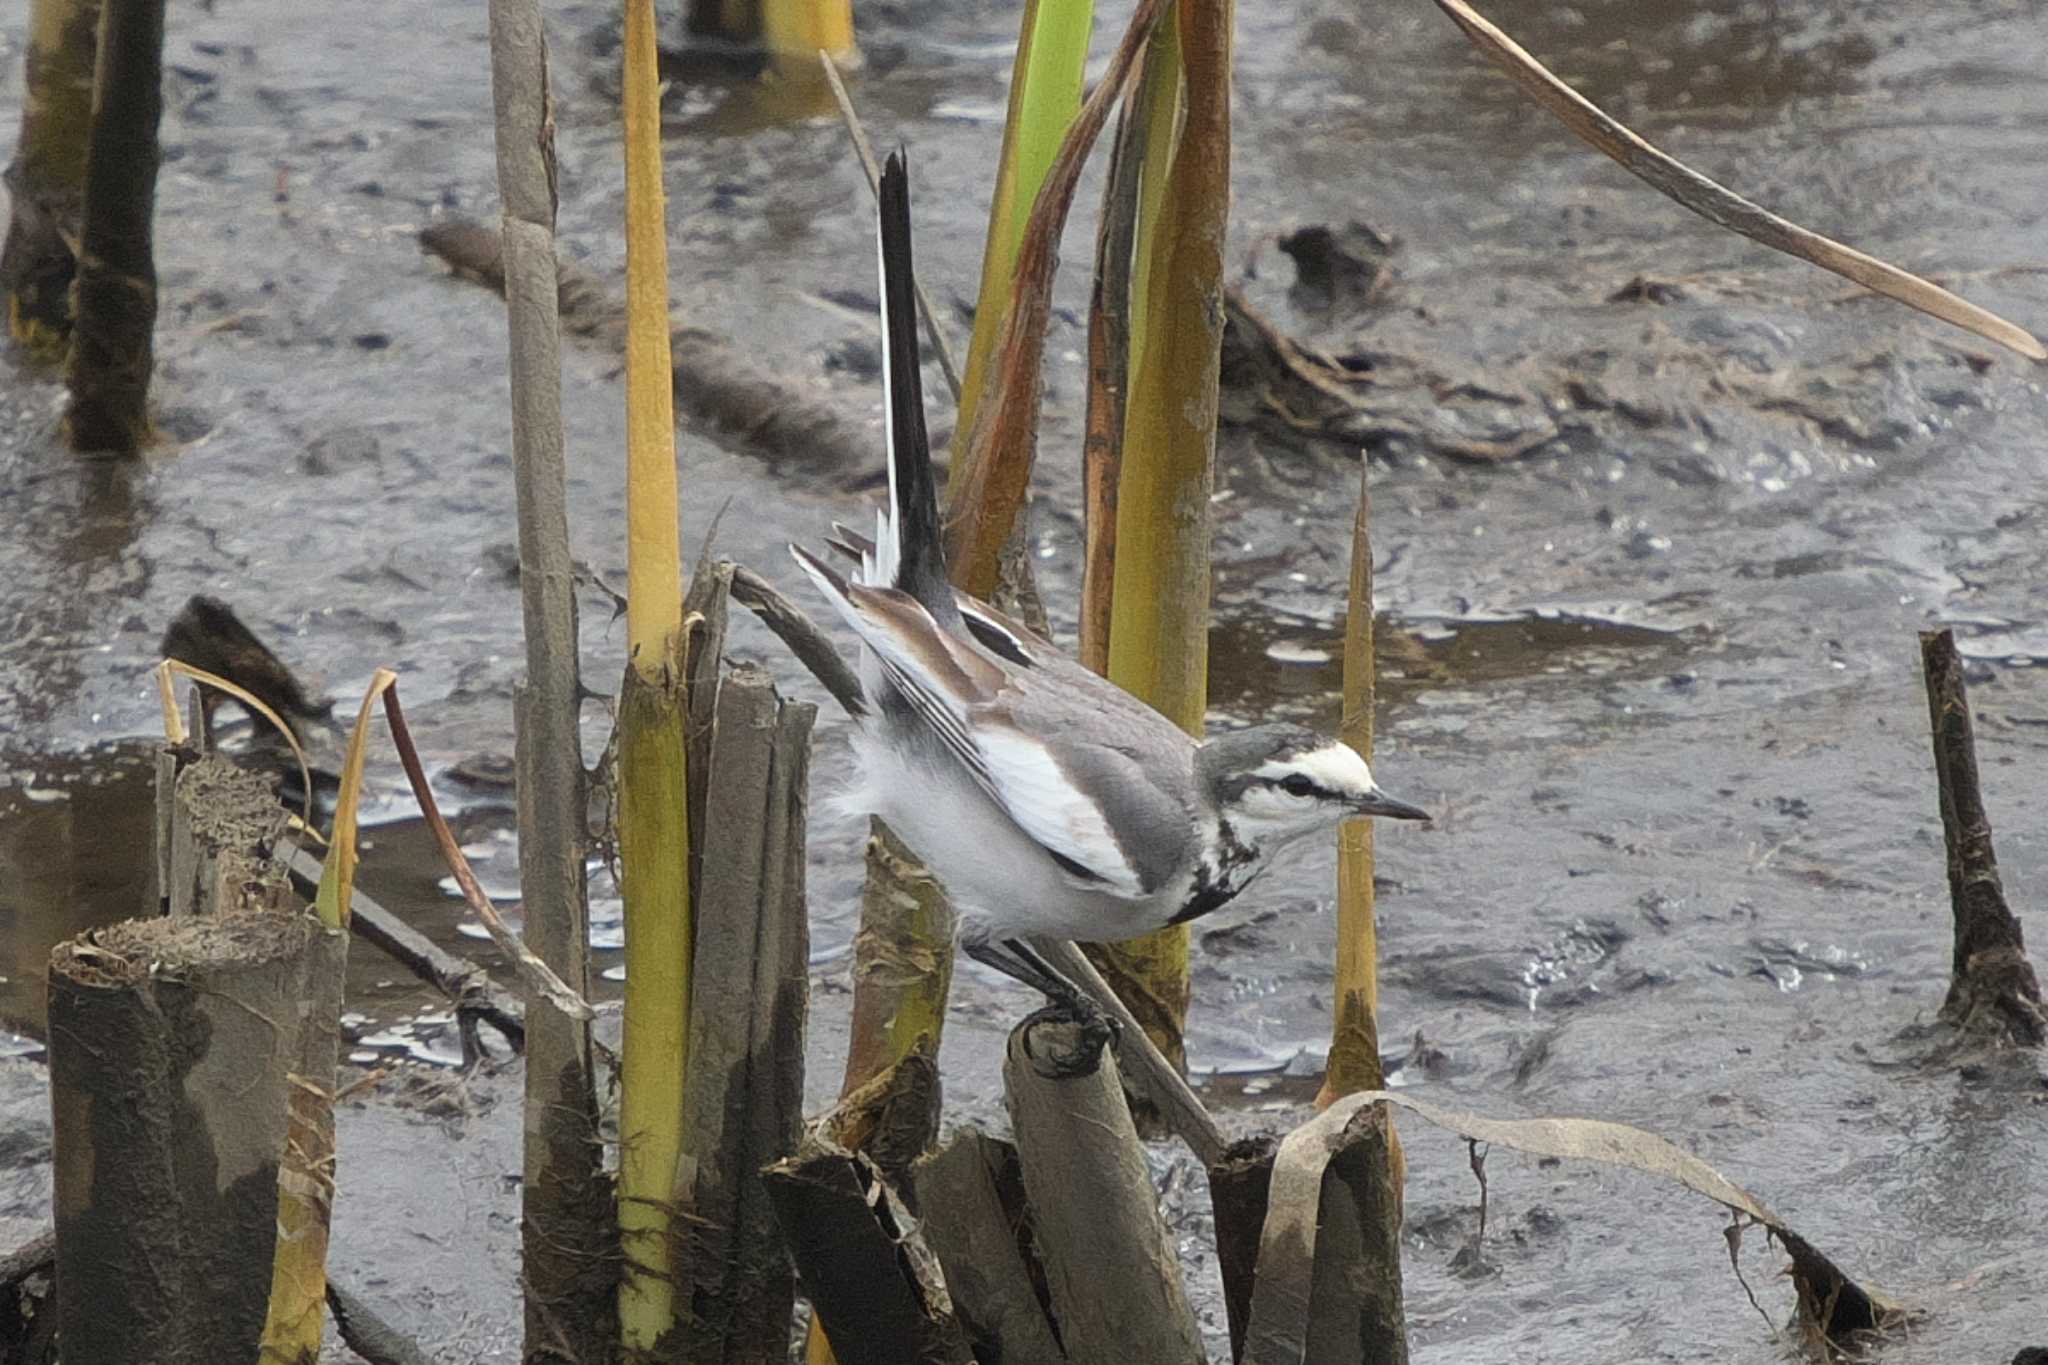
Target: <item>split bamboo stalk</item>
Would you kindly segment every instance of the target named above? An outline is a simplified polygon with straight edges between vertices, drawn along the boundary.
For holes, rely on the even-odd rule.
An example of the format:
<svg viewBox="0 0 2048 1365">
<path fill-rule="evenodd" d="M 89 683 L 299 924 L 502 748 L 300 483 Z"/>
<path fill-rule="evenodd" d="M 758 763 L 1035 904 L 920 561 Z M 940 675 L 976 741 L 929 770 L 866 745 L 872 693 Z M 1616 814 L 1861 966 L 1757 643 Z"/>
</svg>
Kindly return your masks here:
<svg viewBox="0 0 2048 1365">
<path fill-rule="evenodd" d="M 1004 1067 L 1006 1094 L 1034 1231 L 1062 1347 L 1074 1365 L 1205 1365 L 1206 1358 L 1180 1276 L 1178 1257 L 1161 1215 L 1140 1140 L 1128 1108 L 1113 1056 L 1105 1049 L 1092 1073 L 1056 1078 L 1050 1072 L 1085 1048 L 1080 1027 L 1062 1019 L 1024 1021 L 1010 1036 Z"/>
<path fill-rule="evenodd" d="M 919 1205 L 939 1214 L 922 1222 L 922 1231 L 938 1257 L 957 1312 L 968 1333 L 977 1359 L 1013 1365 L 1064 1365 L 1067 1359 L 1034 1286 L 1044 1273 L 1030 1253 L 1029 1217 L 1017 1152 L 1012 1145 L 970 1128 L 916 1164 L 913 1179 Z"/>
<path fill-rule="evenodd" d="M 1346 1094 L 1381 1088 L 1384 1082 L 1378 1039 L 1373 827 L 1370 818 L 1344 820 L 1338 832 L 1337 943 L 1333 1031 L 1324 1082 L 1315 1104 L 1321 1109 Z M 1353 526 L 1350 583 L 1343 660 L 1341 739 L 1369 763 L 1372 757 L 1376 678 L 1373 651 L 1373 571 L 1370 531 L 1369 461 L 1360 454 L 1360 484 Z"/>
<path fill-rule="evenodd" d="M 848 1099 L 908 1059 L 922 1058 L 937 1066 L 954 964 L 954 913 L 942 887 L 880 819 L 871 819 L 860 923 L 854 939 L 853 998 L 842 1099 Z M 938 1136 L 941 1094 L 935 1085 L 921 1096 L 927 1112 L 914 1118 L 918 1156 Z M 818 1317 L 813 1318 L 804 1350 L 808 1365 L 833 1365 L 835 1358 Z M 852 1149 L 865 1151 L 865 1143 L 852 1143 Z"/>
<path fill-rule="evenodd" d="M 623 1268 L 619 1297 L 621 1340 L 626 1353 L 655 1351 L 676 1321 L 675 1220 L 688 1054 L 693 927 L 690 913 L 681 566 L 669 345 L 667 259 L 653 0 L 628 0 L 625 11 L 624 100 L 628 322 L 626 369 L 627 449 L 628 658 L 619 705 L 619 836 L 625 916 L 627 981 L 621 1070 L 619 1204 Z"/>
<path fill-rule="evenodd" d="M 1022 9 L 1005 123 L 990 206 L 975 317 L 961 388 L 955 433 L 963 448 L 988 391 L 999 375 L 993 367 L 1002 327 L 1010 309 L 1018 253 L 1029 214 L 1079 107 L 1093 18 L 1093 0 L 1027 0 Z M 956 460 L 953 467 L 956 480 L 965 462 Z"/>
<path fill-rule="evenodd" d="M 152 369 L 157 300 L 153 248 L 153 222 L 158 169 L 165 0 L 103 0 L 94 93 L 94 110 L 73 301 L 75 311 L 66 377 L 70 398 L 65 422 L 74 449 L 134 456 L 152 437 L 147 402 Z"/>
<path fill-rule="evenodd" d="M 998 589 L 1003 552 L 1016 538 L 1035 458 L 1042 384 L 1043 353 L 1058 245 L 1085 160 L 1158 25 L 1166 0 L 1139 0 L 1106 71 L 1074 119 L 1032 208 L 1017 255 L 1014 290 L 1002 328 L 993 370 L 1002 380 L 987 393 L 963 442 L 957 430 L 945 515 L 948 566 L 956 585 L 985 600 Z"/>
<path fill-rule="evenodd" d="M 90 137 L 101 0 L 30 0 L 21 119 L 15 155 L 4 177 L 11 203 L 5 245 L 0 247 L 0 293 L 5 295 L 10 336 L 34 352 L 58 357 L 69 340 L 72 318 L 70 293 L 75 273 Z"/>
<path fill-rule="evenodd" d="M 712 775 L 702 815 L 702 863 L 692 895 L 700 927 L 694 947 L 690 1063 L 684 1098 L 687 1151 L 678 1196 L 685 1225 L 683 1280 L 690 1288 L 689 1310 L 678 1323 L 683 1357 L 699 1365 L 786 1365 L 794 1282 L 759 1169 L 795 1149 L 802 1129 L 803 1068 L 808 986 L 808 936 L 804 882 L 805 817 L 812 705 L 781 700 L 768 673 L 753 666 L 735 667 L 717 687 L 707 769 Z M 707 687 L 694 681 L 693 704 Z"/>
<path fill-rule="evenodd" d="M 329 847 L 312 908 L 324 930 L 339 941 L 334 960 L 336 979 L 297 1021 L 296 1042 L 285 1078 L 288 1117 L 285 1141 L 280 1157 L 272 1283 L 259 1359 L 262 1365 L 317 1365 L 324 1335 L 328 1295 L 327 1262 L 336 1179 L 335 1086 L 344 972 L 358 853 L 358 816 L 372 717 L 378 700 L 396 684 L 395 672 L 377 668 L 358 711 L 344 760 L 328 842 Z M 281 884 L 289 885 L 289 873 L 280 860 Z"/>
<path fill-rule="evenodd" d="M 954 915 L 941 886 L 883 824 L 871 824 L 861 922 L 854 943 L 854 1010 L 843 1094 L 849 1094 L 913 1051 L 937 1059 L 952 975 Z"/>
<path fill-rule="evenodd" d="M 1203 732 L 1206 703 L 1213 472 L 1222 322 L 1223 257 L 1229 203 L 1232 0 L 1181 0 L 1155 34 L 1140 99 L 1151 104 L 1137 227 L 1130 375 L 1119 492 L 1109 678 L 1198 737 Z M 1183 924 L 1126 944 L 1097 946 L 1093 957 L 1169 1060 L 1184 1067 L 1190 932 Z M 1177 104 L 1183 111 L 1169 166 L 1159 144 L 1173 131 Z M 1163 183 L 1150 179 L 1164 165 Z"/>
<path fill-rule="evenodd" d="M 1243 1361 L 1261 1239 L 1270 1199 L 1274 1154 L 1279 1140 L 1268 1133 L 1237 1141 L 1206 1167 L 1219 1269 L 1234 1363 Z"/>
<path fill-rule="evenodd" d="M 558 203 L 552 93 L 539 0 L 490 0 L 490 29 L 498 179 L 502 212 L 499 255 L 508 326 L 508 370 L 526 671 L 514 694 L 520 873 L 528 945 L 577 995 L 589 995 L 586 854 L 587 784 L 580 748 L 581 685 L 566 503 L 564 440 L 560 400 L 560 323 L 554 237 Z M 618 1336 L 611 1295 L 618 1235 L 599 1134 L 597 1090 L 589 1024 L 567 1012 L 543 1007 L 525 1011 L 525 1110 L 521 1222 L 526 1356 L 561 1347 L 592 1362 L 608 1359 Z"/>
</svg>

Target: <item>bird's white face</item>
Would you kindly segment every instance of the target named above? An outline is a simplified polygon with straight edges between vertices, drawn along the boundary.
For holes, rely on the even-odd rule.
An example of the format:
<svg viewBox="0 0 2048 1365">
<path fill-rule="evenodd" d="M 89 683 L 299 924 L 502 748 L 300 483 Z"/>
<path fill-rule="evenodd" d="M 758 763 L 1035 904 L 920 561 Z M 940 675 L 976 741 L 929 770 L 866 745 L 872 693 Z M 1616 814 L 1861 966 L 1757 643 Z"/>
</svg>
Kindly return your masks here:
<svg viewBox="0 0 2048 1365">
<path fill-rule="evenodd" d="M 1224 814 L 1241 842 L 1266 849 L 1310 833 L 1327 829 L 1348 816 L 1373 813 L 1372 807 L 1386 799 L 1374 782 L 1367 763 L 1351 747 L 1337 740 L 1317 748 L 1266 762 L 1249 773 L 1241 791 L 1227 804 Z"/>
</svg>

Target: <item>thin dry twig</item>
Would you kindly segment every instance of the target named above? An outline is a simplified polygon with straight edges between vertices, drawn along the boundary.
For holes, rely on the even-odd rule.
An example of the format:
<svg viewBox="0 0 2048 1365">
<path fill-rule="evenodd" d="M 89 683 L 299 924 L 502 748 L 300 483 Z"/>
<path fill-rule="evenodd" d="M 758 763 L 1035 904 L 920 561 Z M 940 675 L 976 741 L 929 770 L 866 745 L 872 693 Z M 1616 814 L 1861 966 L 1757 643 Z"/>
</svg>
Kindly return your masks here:
<svg viewBox="0 0 2048 1365">
<path fill-rule="evenodd" d="M 468 905 L 501 950 L 511 958 L 534 991 L 567 1016 L 588 1021 L 595 1013 L 591 1006 L 521 941 L 504 921 L 486 896 L 438 807 L 402 713 L 395 684 L 383 693 L 387 722 L 416 801 L 440 851 Z"/>
<path fill-rule="evenodd" d="M 1117 1055 L 1126 1082 L 1139 1091 L 1157 1111 L 1168 1130 L 1180 1137 L 1206 1168 L 1216 1165 L 1223 1157 L 1228 1144 L 1217 1123 L 1178 1070 L 1164 1055 L 1101 974 L 1073 942 L 1038 937 L 1032 944 L 1057 969 L 1071 979 L 1121 1025 Z"/>
<path fill-rule="evenodd" d="M 1695 171 L 1655 147 L 1583 97 L 1462 0 L 1437 0 L 1438 4 L 1469 38 L 1539 103 L 1556 115 L 1574 134 L 1671 199 L 1708 220 L 1769 247 L 1807 261 L 1901 303 L 2008 348 L 2034 361 L 2048 361 L 2048 348 L 2030 332 L 1915 275 L 1786 220 Z"/>
<path fill-rule="evenodd" d="M 843 121 L 865 174 L 872 194 L 879 195 L 879 166 L 870 142 L 836 65 L 828 53 L 820 51 L 818 55 L 828 83 L 837 102 Z M 962 382 L 948 342 L 938 323 L 938 315 L 920 279 L 912 282 L 926 336 L 934 350 L 956 406 L 961 402 Z"/>
</svg>

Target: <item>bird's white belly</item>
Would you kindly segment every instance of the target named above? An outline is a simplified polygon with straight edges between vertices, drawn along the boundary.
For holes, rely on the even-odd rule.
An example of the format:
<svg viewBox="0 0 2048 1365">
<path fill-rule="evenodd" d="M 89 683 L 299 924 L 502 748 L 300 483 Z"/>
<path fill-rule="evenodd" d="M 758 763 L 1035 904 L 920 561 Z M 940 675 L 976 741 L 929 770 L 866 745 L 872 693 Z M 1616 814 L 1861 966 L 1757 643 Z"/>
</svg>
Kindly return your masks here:
<svg viewBox="0 0 2048 1365">
<path fill-rule="evenodd" d="M 960 917 L 963 937 L 983 932 L 994 940 L 1030 934 L 1101 942 L 1135 937 L 1160 927 L 1173 912 L 1164 895 L 1145 901 L 1133 901 L 1080 887 L 955 764 L 931 765 L 889 743 L 886 738 L 863 732 L 855 740 L 856 757 L 865 781 L 850 802 L 881 817 L 943 884 Z"/>
</svg>

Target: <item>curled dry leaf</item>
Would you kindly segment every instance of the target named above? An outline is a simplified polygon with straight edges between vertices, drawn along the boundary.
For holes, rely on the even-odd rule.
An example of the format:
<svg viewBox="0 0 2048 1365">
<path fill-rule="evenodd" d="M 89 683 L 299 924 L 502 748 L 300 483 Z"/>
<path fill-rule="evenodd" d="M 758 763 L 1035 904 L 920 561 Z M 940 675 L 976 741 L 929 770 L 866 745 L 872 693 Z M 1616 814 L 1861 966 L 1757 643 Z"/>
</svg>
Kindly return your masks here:
<svg viewBox="0 0 2048 1365">
<path fill-rule="evenodd" d="M 1462 0 L 1436 1 L 1469 38 L 1539 103 L 1556 115 L 1574 134 L 1671 199 L 1712 222 L 1776 250 L 1801 258 L 1908 306 L 1997 343 L 2035 361 L 2048 361 L 2048 347 L 2026 330 L 1922 278 L 1782 218 L 1695 171 L 1660 150 L 1583 97 Z"/>
<path fill-rule="evenodd" d="M 1539 1156 L 1595 1161 L 1630 1168 L 1686 1186 L 1761 1226 L 1788 1250 L 1802 1317 L 1836 1345 L 1852 1333 L 1889 1327 L 1905 1319 L 1902 1306 L 1855 1282 L 1775 1213 L 1712 1167 L 1659 1136 L 1625 1124 L 1584 1118 L 1493 1119 L 1454 1110 L 1391 1091 L 1370 1091 L 1351 1096 L 1333 1106 L 1317 1123 L 1337 1114 L 1340 1127 L 1359 1106 L 1381 1100 L 1408 1110 L 1434 1125 L 1473 1139 Z"/>
</svg>

